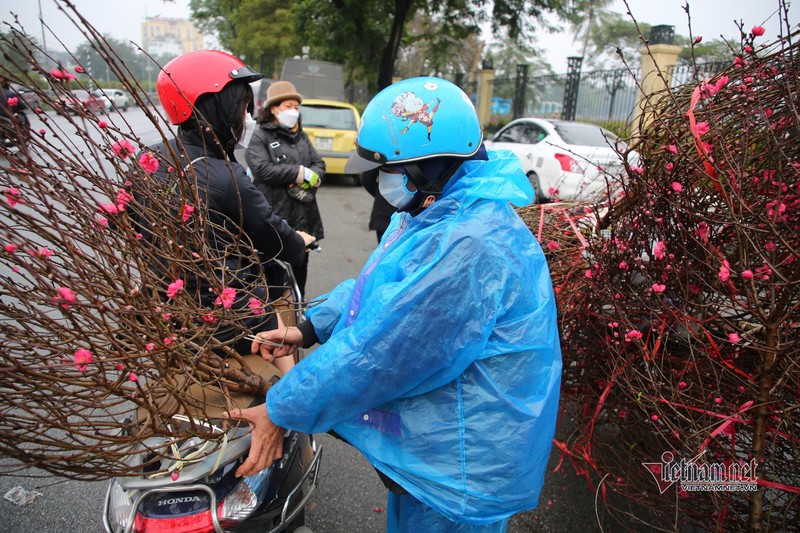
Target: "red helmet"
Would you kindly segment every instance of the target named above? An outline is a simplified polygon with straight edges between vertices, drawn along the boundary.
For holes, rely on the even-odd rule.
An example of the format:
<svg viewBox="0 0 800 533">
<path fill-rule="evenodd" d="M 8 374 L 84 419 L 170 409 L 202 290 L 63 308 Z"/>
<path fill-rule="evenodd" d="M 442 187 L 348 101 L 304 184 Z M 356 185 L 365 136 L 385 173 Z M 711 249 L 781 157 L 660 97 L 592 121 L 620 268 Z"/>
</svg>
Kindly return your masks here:
<svg viewBox="0 0 800 533">
<path fill-rule="evenodd" d="M 181 55 L 165 65 L 159 73 L 157 80 L 157 90 L 161 104 L 172 124 L 181 124 L 189 118 L 198 99 L 203 94 L 220 92 L 230 81 L 239 80 L 248 83 L 261 79 L 263 74 L 256 72 L 233 55 L 217 50 L 202 50 Z"/>
</svg>

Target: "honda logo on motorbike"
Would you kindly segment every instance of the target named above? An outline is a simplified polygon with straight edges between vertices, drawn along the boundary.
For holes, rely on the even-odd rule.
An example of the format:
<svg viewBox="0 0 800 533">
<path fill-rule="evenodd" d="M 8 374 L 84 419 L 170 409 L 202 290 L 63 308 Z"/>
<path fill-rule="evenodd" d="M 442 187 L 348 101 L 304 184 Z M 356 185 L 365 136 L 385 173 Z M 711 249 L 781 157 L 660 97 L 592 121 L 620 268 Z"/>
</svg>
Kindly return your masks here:
<svg viewBox="0 0 800 533">
<path fill-rule="evenodd" d="M 164 500 L 159 500 L 157 505 L 161 506 L 164 505 L 172 505 L 182 503 L 199 502 L 202 500 L 197 496 L 187 496 L 185 497 L 180 497 L 172 498 Z"/>
</svg>

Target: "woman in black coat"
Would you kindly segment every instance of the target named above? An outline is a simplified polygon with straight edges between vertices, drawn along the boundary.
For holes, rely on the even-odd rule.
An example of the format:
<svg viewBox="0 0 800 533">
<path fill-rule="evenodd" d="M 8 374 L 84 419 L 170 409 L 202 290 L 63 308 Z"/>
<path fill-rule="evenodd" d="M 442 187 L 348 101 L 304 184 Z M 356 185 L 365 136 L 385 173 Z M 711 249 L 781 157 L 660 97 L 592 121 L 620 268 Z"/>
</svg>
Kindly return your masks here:
<svg viewBox="0 0 800 533">
<path fill-rule="evenodd" d="M 233 289 L 255 287 L 251 293 L 264 302 L 268 297 L 268 286 L 258 287 L 263 278 L 259 266 L 253 263 L 252 247 L 265 259 L 278 258 L 295 266 L 303 264 L 306 254 L 306 246 L 313 242 L 313 236 L 295 230 L 277 214 L 254 185 L 234 156 L 234 149 L 244 134 L 245 115 L 253 108 L 253 94 L 249 83 L 263 77 L 226 51 L 204 50 L 182 55 L 168 63 L 158 75 L 157 86 L 160 101 L 171 123 L 179 126 L 176 138 L 150 147 L 144 153 L 154 160 L 153 180 L 131 183 L 133 199 L 126 207 L 143 242 L 152 271 L 163 280 L 156 288 L 163 299 L 172 297 L 163 289 L 179 278 L 183 284 L 181 290 L 197 299 L 202 308 L 213 309 L 217 304 L 218 294 L 210 290 L 221 283 Z M 174 239 L 184 238 L 180 228 L 174 229 L 160 218 L 165 213 L 152 200 L 171 194 L 170 204 L 176 209 L 193 204 L 204 209 L 202 216 L 208 221 L 205 246 L 206 269 L 185 268 L 160 251 L 169 249 Z M 277 322 L 273 313 L 254 313 L 238 322 L 239 328 L 219 327 L 212 335 L 222 343 L 238 338 L 233 346 L 239 353 L 248 354 L 253 344 L 242 335 L 244 328 L 252 332 L 276 327 Z M 265 262 L 269 285 L 281 286 L 284 280 L 274 277 L 274 262 Z M 249 293 L 239 291 L 232 308 L 241 310 L 249 305 Z M 198 244 L 189 239 L 179 245 L 193 250 Z M 184 223 L 193 217 L 188 211 Z M 278 367 L 285 372 L 288 366 Z"/>
<path fill-rule="evenodd" d="M 316 193 L 325 171 L 325 165 L 300 124 L 299 109 L 302 98 L 291 82 L 279 81 L 269 86 L 266 100 L 258 116 L 259 128 L 253 133 L 245 157 L 255 185 L 262 192 L 277 214 L 287 221 L 293 229 L 313 235 L 318 241 L 324 237 L 322 222 L 316 199 Z M 301 293 L 305 295 L 308 261 L 308 253 L 306 253 L 305 262 L 294 270 Z"/>
</svg>

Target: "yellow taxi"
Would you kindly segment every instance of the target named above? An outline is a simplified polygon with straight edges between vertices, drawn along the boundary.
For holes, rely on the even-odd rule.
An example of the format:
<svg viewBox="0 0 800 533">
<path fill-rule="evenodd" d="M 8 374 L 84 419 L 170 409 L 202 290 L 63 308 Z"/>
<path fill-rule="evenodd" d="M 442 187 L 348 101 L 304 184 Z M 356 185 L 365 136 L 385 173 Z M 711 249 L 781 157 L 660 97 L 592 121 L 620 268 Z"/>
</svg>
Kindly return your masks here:
<svg viewBox="0 0 800 533">
<path fill-rule="evenodd" d="M 352 105 L 347 103 L 329 100 L 313 99 L 303 99 L 300 110 L 302 119 L 302 126 L 319 154 L 326 163 L 326 174 L 345 174 L 344 167 L 347 160 L 355 148 L 355 143 L 360 117 L 358 110 Z M 358 182 L 357 176 L 353 178 Z"/>
</svg>

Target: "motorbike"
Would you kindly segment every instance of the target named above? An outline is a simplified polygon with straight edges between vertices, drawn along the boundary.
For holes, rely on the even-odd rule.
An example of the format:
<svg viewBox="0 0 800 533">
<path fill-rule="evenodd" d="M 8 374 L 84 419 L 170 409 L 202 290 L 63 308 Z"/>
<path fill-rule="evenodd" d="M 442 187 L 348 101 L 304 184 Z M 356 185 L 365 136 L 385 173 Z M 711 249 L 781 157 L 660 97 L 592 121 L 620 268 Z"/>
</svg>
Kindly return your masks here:
<svg viewBox="0 0 800 533">
<path fill-rule="evenodd" d="M 228 429 L 222 428 L 222 414 L 230 404 L 247 407 L 264 403 L 264 398 L 242 394 L 224 395 L 221 391 L 199 386 L 196 392 L 189 387 L 193 397 L 202 399 L 205 406 L 201 414 L 174 414 L 169 422 L 179 430 L 186 425 L 198 425 L 218 436 L 223 444 L 210 455 L 206 451 L 217 444 L 193 436 L 177 444 L 167 437 L 154 437 L 139 443 L 139 453 L 133 453 L 129 461 L 142 471 L 140 475 L 114 478 L 109 483 L 104 504 L 103 519 L 105 530 L 110 533 L 144 533 L 154 531 L 175 533 L 230 532 L 251 532 L 311 531 L 305 527 L 305 506 L 318 484 L 322 450 L 312 435 L 289 431 L 284 435 L 283 456 L 268 468 L 252 476 L 237 478 L 233 474 L 247 457 L 250 446 L 249 428 L 246 422 L 228 421 Z M 257 354 L 244 357 L 248 367 L 273 383 L 281 373 Z M 299 301 L 299 292 L 289 265 L 281 263 L 287 274 L 295 301 Z M 285 322 L 298 319 L 297 311 L 287 307 L 281 312 Z M 139 421 L 146 417 L 146 413 L 137 413 Z"/>
<path fill-rule="evenodd" d="M 26 114 L 21 111 L 15 111 L 11 118 L 4 116 L 0 116 L 0 139 L 4 148 L 9 149 L 21 148 L 26 143 L 30 140 L 31 136 L 30 122 Z"/>
</svg>

